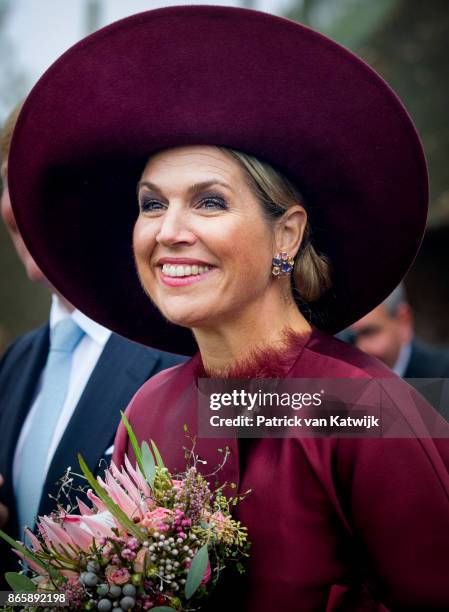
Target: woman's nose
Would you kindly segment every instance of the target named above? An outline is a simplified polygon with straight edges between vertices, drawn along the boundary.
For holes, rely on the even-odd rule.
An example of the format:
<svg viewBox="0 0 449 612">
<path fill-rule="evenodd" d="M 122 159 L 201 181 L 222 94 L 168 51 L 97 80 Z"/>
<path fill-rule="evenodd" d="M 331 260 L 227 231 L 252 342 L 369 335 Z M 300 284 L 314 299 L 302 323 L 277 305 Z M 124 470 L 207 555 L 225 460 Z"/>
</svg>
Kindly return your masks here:
<svg viewBox="0 0 449 612">
<path fill-rule="evenodd" d="M 188 213 L 173 206 L 168 208 L 168 209 L 161 219 L 161 225 L 156 236 L 156 241 L 163 246 L 172 246 L 180 244 L 193 244 L 196 240 L 194 233 L 189 229 L 188 220 Z"/>
</svg>

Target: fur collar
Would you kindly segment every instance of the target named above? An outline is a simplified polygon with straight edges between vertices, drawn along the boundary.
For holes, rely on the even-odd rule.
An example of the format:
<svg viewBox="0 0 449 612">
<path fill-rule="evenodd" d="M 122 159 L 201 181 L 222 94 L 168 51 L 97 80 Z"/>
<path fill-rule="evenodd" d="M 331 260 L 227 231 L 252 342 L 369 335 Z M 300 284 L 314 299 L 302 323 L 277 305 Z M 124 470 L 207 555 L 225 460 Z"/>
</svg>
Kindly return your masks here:
<svg viewBox="0 0 449 612">
<path fill-rule="evenodd" d="M 196 378 L 219 378 L 242 379 L 269 378 L 284 378 L 296 360 L 311 336 L 311 332 L 301 334 L 288 328 L 283 333 L 283 339 L 280 347 L 274 347 L 262 344 L 252 349 L 248 356 L 243 359 L 236 361 L 235 364 L 224 371 L 214 371 L 210 369 L 206 369 L 200 355 L 196 369 Z"/>
</svg>

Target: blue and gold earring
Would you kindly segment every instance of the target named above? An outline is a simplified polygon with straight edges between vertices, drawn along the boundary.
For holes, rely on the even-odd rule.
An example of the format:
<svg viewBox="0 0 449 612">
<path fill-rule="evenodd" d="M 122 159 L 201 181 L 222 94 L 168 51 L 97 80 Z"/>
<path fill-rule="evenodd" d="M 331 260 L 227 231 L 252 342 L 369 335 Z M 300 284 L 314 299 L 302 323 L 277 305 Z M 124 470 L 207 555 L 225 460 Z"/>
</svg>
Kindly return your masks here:
<svg viewBox="0 0 449 612">
<path fill-rule="evenodd" d="M 272 259 L 272 274 L 275 276 L 288 276 L 293 269 L 294 263 L 294 258 L 290 256 L 285 252 L 281 252 Z"/>
</svg>

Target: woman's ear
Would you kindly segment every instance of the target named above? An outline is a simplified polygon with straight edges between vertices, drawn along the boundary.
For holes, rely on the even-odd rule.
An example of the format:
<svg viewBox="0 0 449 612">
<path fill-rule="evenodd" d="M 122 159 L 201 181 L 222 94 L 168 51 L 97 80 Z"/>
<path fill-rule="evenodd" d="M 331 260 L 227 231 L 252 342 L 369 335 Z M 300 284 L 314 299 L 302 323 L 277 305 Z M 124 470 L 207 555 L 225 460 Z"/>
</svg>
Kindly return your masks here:
<svg viewBox="0 0 449 612">
<path fill-rule="evenodd" d="M 286 211 L 278 221 L 275 231 L 275 243 L 276 247 L 279 252 L 286 252 L 293 257 L 297 254 L 301 244 L 307 222 L 307 214 L 303 206 L 296 204 L 287 209 Z"/>
</svg>

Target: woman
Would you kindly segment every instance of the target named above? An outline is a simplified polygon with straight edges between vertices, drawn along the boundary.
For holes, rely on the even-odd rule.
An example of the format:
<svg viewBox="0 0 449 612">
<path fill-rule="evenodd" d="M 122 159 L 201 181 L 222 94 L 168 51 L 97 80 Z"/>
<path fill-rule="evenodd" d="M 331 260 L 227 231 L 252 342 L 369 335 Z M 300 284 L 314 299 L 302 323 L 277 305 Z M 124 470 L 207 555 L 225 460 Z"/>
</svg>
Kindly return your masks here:
<svg viewBox="0 0 449 612">
<path fill-rule="evenodd" d="M 51 280 L 71 302 L 116 331 L 155 346 L 184 351 L 199 349 L 190 361 L 160 374 L 139 390 L 126 412 L 140 440 L 154 438 L 171 470 L 184 466 L 185 424 L 192 435 L 197 432 L 197 379 L 203 375 L 248 377 L 382 379 L 393 376 L 382 364 L 329 336 L 364 314 L 389 293 L 410 266 L 424 230 L 427 194 L 425 164 L 414 128 L 396 97 L 367 66 L 334 43 L 294 23 L 255 12 L 221 7 L 179 7 L 145 13 L 114 24 L 76 45 L 47 72 L 25 103 L 14 137 L 10 159 L 10 189 L 20 227 L 33 255 Z M 209 610 L 277 610 L 448 609 L 449 593 L 446 583 L 449 542 L 449 448 L 446 440 L 415 437 L 415 413 L 405 384 L 395 379 L 400 398 L 391 397 L 387 410 L 404 422 L 410 433 L 406 439 L 326 438 L 197 439 L 196 451 L 207 467 L 218 463 L 218 448 L 227 445 L 231 451 L 220 478 L 252 492 L 239 508 L 239 519 L 247 525 L 253 545 L 246 577 L 223 582 Z M 125 452 L 132 454 L 124 428 L 118 429 L 114 457 L 119 464 Z M 132 268 L 131 233 L 140 285 Z M 138 210 L 132 192 L 138 182 Z"/>
</svg>

